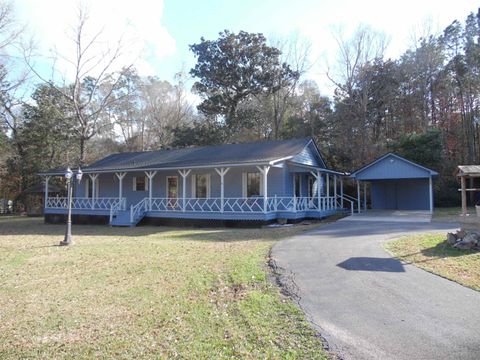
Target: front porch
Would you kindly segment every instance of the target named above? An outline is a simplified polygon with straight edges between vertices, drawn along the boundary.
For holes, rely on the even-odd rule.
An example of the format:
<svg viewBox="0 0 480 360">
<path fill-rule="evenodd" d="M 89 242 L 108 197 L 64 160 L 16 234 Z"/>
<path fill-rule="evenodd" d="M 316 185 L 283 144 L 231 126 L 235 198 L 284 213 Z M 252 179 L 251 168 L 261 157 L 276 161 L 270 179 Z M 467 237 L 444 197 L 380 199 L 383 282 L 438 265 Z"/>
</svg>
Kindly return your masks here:
<svg viewBox="0 0 480 360">
<path fill-rule="evenodd" d="M 129 209 L 125 207 L 126 199 L 112 198 L 72 198 L 72 215 L 108 216 L 110 225 L 129 226 L 134 226 L 145 217 L 150 218 L 169 218 L 215 220 L 238 220 L 269 221 L 282 218 L 289 220 L 304 218 L 321 218 L 341 212 L 353 212 L 353 202 L 351 210 L 341 207 L 342 198 L 338 195 L 326 197 L 266 197 L 212 198 L 201 199 L 197 198 L 145 198 Z M 45 214 L 67 214 L 67 198 L 48 198 Z"/>
</svg>

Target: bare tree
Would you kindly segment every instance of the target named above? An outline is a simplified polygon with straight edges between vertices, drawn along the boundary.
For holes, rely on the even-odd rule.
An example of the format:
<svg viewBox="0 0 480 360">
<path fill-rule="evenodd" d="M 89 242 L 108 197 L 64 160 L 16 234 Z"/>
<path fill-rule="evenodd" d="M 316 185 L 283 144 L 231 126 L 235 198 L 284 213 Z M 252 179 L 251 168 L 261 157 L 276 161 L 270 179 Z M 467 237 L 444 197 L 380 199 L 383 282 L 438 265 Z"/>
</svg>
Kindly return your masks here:
<svg viewBox="0 0 480 360">
<path fill-rule="evenodd" d="M 327 72 L 327 76 L 332 83 L 347 94 L 351 94 L 358 80 L 358 71 L 364 65 L 377 59 L 383 59 L 388 42 L 385 34 L 376 31 L 369 27 L 361 24 L 355 31 L 350 39 L 345 39 L 340 29 L 337 29 L 333 34 L 338 46 L 337 61 L 333 71 L 328 67 Z"/>
<path fill-rule="evenodd" d="M 287 78 L 280 76 L 276 77 L 277 84 L 271 93 L 267 95 L 267 102 L 269 110 L 269 118 L 271 119 L 273 138 L 278 139 L 280 135 L 280 131 L 285 119 L 285 117 L 290 101 L 296 90 L 300 79 L 309 69 L 311 65 L 309 62 L 311 43 L 304 39 L 299 38 L 298 34 L 294 34 L 287 40 L 279 40 L 274 46 L 282 52 L 281 58 L 283 63 L 289 64 L 293 71 L 294 76 Z"/>
<path fill-rule="evenodd" d="M 91 35 L 87 35 L 89 16 L 88 10 L 84 7 L 80 6 L 78 10 L 78 21 L 73 31 L 72 42 L 75 47 L 75 54 L 62 54 L 57 51 L 52 68 L 52 79 L 48 79 L 37 71 L 31 62 L 27 61 L 32 71 L 43 81 L 51 84 L 72 104 L 73 112 L 73 117 L 76 121 L 76 126 L 73 130 L 79 143 L 79 165 L 84 165 L 86 157 L 86 142 L 97 134 L 101 116 L 115 99 L 112 95 L 119 83 L 121 73 L 114 73 L 113 70 L 122 54 L 123 45 L 121 36 L 112 46 L 101 41 L 104 29 L 100 29 Z M 65 63 L 72 70 L 71 74 L 62 74 L 58 67 L 57 61 Z M 61 85 L 55 82 L 55 78 L 62 78 Z"/>
</svg>

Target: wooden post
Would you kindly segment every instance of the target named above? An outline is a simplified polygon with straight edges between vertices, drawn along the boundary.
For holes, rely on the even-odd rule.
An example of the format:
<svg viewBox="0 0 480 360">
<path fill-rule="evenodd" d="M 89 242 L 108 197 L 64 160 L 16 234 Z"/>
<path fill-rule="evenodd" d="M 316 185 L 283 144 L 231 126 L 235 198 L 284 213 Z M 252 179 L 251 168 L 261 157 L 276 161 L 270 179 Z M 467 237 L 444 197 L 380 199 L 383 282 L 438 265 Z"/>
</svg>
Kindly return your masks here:
<svg viewBox="0 0 480 360">
<path fill-rule="evenodd" d="M 462 209 L 462 215 L 465 216 L 467 215 L 467 206 L 466 185 L 466 181 L 465 176 L 461 176 L 461 191 Z"/>
<path fill-rule="evenodd" d="M 221 168 L 219 169 L 215 168 L 215 171 L 219 174 L 221 181 L 221 206 L 220 210 L 222 214 L 224 211 L 224 178 L 226 174 L 230 169 L 231 168 Z"/>
<path fill-rule="evenodd" d="M 429 197 L 430 213 L 433 214 L 433 187 L 432 176 L 430 176 L 429 179 Z"/>
<path fill-rule="evenodd" d="M 263 176 L 263 188 L 264 208 L 263 210 L 265 214 L 267 211 L 268 191 L 268 173 L 270 169 L 270 166 L 263 166 L 263 168 L 257 166 L 257 168 L 261 173 Z"/>
<path fill-rule="evenodd" d="M 148 179 L 148 183 L 149 199 L 149 211 L 153 210 L 152 209 L 152 202 L 153 184 L 153 179 L 157 172 L 158 171 L 152 171 L 148 172 L 145 172 L 146 175 Z"/>
<path fill-rule="evenodd" d="M 49 182 L 50 176 L 45 176 L 45 186 L 44 193 L 45 191 L 44 200 L 44 208 L 46 208 L 47 207 L 49 187 Z M 5 200 L 4 201 L 4 205 L 2 206 L 6 207 Z"/>
<path fill-rule="evenodd" d="M 185 197 L 186 199 L 186 178 L 191 171 L 191 169 L 187 170 L 178 170 L 179 174 L 182 176 L 183 183 L 182 200 L 182 211 L 185 212 L 186 208 Z"/>
</svg>

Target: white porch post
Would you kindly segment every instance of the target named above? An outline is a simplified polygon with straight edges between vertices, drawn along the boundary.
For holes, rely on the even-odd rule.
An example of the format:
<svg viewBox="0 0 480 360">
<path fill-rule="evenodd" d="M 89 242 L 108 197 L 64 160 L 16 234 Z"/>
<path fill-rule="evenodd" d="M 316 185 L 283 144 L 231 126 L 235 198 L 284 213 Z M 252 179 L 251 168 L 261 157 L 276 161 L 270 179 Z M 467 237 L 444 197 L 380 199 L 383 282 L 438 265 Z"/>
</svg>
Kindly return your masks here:
<svg viewBox="0 0 480 360">
<path fill-rule="evenodd" d="M 362 212 L 361 211 L 361 201 L 360 186 L 360 182 L 359 180 L 355 180 L 357 181 L 357 201 L 358 213 Z"/>
<path fill-rule="evenodd" d="M 222 214 L 224 211 L 224 177 L 226 174 L 230 169 L 231 168 L 219 168 L 221 169 L 215 168 L 215 171 L 219 174 L 221 181 L 221 205 L 220 210 Z"/>
<path fill-rule="evenodd" d="M 98 178 L 99 174 L 89 174 L 92 184 L 92 194 L 91 203 L 91 207 L 93 210 L 95 206 L 96 192 L 96 179 Z M 87 195 L 88 197 L 88 194 Z"/>
<path fill-rule="evenodd" d="M 185 200 L 186 196 L 186 178 L 189 174 L 191 171 L 191 169 L 187 170 L 183 169 L 185 170 L 178 170 L 179 173 L 182 177 L 183 182 L 182 197 L 182 211 L 185 212 L 186 208 L 186 204 Z"/>
<path fill-rule="evenodd" d="M 342 203 L 340 203 L 342 210 L 344 207 L 344 200 L 343 195 L 344 197 L 344 192 L 343 177 L 340 177 L 340 198 L 341 196 L 340 201 Z"/>
<path fill-rule="evenodd" d="M 115 173 L 115 174 L 119 181 L 119 197 L 120 207 L 122 207 L 123 209 L 121 202 L 122 202 L 123 194 L 123 179 L 126 175 L 126 172 L 122 172 L 124 173 Z"/>
<path fill-rule="evenodd" d="M 364 182 L 364 188 L 363 192 L 364 191 L 363 195 L 364 199 L 364 209 L 366 212 L 367 208 L 367 182 Z"/>
<path fill-rule="evenodd" d="M 330 208 L 330 176 L 327 172 L 326 174 L 326 188 L 327 206 L 327 210 L 331 209 Z"/>
<path fill-rule="evenodd" d="M 317 170 L 316 173 L 312 171 L 310 172 L 312 176 L 316 179 L 317 185 L 317 210 L 321 211 L 321 180 L 322 180 L 320 171 Z M 312 194 L 312 199 L 314 196 L 314 194 Z"/>
<path fill-rule="evenodd" d="M 334 208 L 337 209 L 337 176 L 335 173 L 334 178 Z"/>
<path fill-rule="evenodd" d="M 270 169 L 270 166 L 263 166 L 263 168 L 257 166 L 258 170 L 260 171 L 263 176 L 263 187 L 264 209 L 264 213 L 268 212 L 267 211 L 268 191 L 268 173 Z"/>
<path fill-rule="evenodd" d="M 432 215 L 433 211 L 433 185 L 432 176 L 430 176 L 429 179 L 429 202 L 430 212 Z"/>
<path fill-rule="evenodd" d="M 146 171 L 145 173 L 148 179 L 148 183 L 149 199 L 149 211 L 153 210 L 152 209 L 152 203 L 153 183 L 153 179 L 157 172 L 158 171 L 152 171 L 148 172 Z"/>
<path fill-rule="evenodd" d="M 47 206 L 48 200 L 48 196 L 49 182 L 50 176 L 45 176 L 45 186 L 44 193 L 45 191 L 44 200 L 44 208 L 48 207 Z"/>
</svg>

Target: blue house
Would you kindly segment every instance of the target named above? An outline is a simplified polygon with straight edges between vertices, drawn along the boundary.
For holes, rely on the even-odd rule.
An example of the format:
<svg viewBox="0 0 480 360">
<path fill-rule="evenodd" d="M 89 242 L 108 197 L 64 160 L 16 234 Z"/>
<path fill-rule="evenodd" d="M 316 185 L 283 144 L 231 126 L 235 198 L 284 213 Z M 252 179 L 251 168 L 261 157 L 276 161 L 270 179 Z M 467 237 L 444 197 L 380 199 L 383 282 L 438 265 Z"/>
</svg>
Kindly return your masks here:
<svg viewBox="0 0 480 360">
<path fill-rule="evenodd" d="M 72 203 L 73 221 L 104 222 L 116 226 L 134 226 L 142 220 L 191 219 L 214 221 L 255 221 L 266 222 L 281 218 L 286 219 L 321 218 L 346 209 L 353 211 L 353 200 L 343 196 L 343 173 L 328 169 L 314 141 L 309 138 L 278 141 L 270 141 L 153 151 L 112 154 L 82 169 L 84 175 L 81 183 L 75 185 Z M 39 174 L 45 177 L 45 207 L 44 212 L 46 221 L 62 221 L 67 211 L 67 197 L 49 197 L 49 180 L 54 176 L 64 176 L 64 170 L 53 170 Z"/>
</svg>

